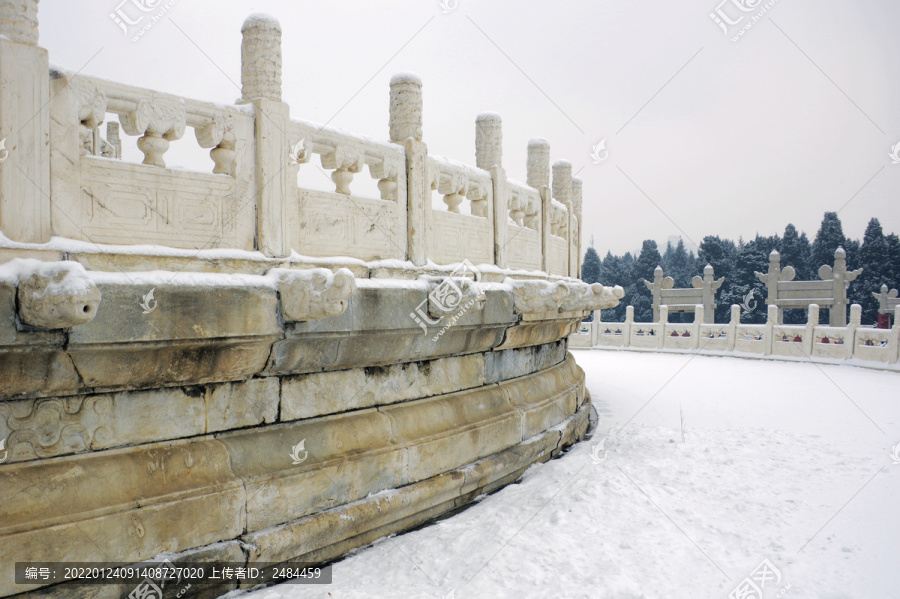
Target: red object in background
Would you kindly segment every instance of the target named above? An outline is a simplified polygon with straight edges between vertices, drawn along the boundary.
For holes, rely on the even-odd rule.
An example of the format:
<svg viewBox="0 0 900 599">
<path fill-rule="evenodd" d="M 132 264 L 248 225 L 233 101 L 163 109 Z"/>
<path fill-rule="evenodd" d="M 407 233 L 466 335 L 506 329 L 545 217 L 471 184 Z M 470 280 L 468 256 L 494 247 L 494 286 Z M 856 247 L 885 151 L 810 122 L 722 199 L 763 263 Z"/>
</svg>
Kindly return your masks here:
<svg viewBox="0 0 900 599">
<path fill-rule="evenodd" d="M 878 314 L 877 328 L 882 329 L 890 329 L 890 314 Z"/>
</svg>

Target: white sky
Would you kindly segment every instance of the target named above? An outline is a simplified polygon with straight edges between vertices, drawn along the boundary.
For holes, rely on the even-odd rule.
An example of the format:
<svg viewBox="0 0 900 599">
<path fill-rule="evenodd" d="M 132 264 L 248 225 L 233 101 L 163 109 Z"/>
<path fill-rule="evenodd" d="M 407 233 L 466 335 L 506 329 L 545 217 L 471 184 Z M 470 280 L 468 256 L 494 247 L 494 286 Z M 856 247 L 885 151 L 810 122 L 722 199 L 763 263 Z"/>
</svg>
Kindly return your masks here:
<svg viewBox="0 0 900 599">
<path fill-rule="evenodd" d="M 240 95 L 240 26 L 247 15 L 261 10 L 279 18 L 284 32 L 284 98 L 296 117 L 387 140 L 388 81 L 395 72 L 415 71 L 424 81 L 424 135 L 430 151 L 474 164 L 474 120 L 479 111 L 498 111 L 504 118 L 504 165 L 511 178 L 524 180 L 527 140 L 539 136 L 551 141 L 552 160 L 569 159 L 584 182 L 584 245 L 593 236 L 599 253 L 634 251 L 646 237 L 659 241 L 680 234 L 698 243 L 708 233 L 734 238 L 781 232 L 789 221 L 813 237 L 825 210 L 839 211 L 846 235 L 861 238 L 867 219 L 877 215 L 887 231 L 900 232 L 900 167 L 887 156 L 900 137 L 900 62 L 895 29 L 900 20 L 900 2 L 888 0 L 779 0 L 734 44 L 709 17 L 720 0 L 616 2 L 611 0 L 486 2 L 459 0 L 456 8 L 444 14 L 438 0 L 299 2 L 295 0 L 180 0 L 137 42 L 130 42 L 109 16 L 123 0 L 40 0 L 40 44 L 49 50 L 51 63 L 63 68 L 194 98 L 230 103 Z M 167 154 L 170 164 L 192 164 L 202 154 L 190 131 Z M 589 154 L 593 145 L 605 138 L 610 158 L 595 165 Z M 734 18 L 742 13 L 730 1 L 721 8 Z"/>
</svg>

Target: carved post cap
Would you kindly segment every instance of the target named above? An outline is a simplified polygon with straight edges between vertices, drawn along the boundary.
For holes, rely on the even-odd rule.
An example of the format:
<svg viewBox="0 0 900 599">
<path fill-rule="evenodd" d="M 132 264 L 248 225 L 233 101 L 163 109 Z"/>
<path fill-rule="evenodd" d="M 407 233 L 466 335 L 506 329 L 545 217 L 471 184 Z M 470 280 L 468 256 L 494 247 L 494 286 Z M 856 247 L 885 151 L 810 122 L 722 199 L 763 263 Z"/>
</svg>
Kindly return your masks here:
<svg viewBox="0 0 900 599">
<path fill-rule="evenodd" d="M 852 326 L 861 326 L 862 305 L 854 303 L 850 307 L 850 317 L 849 324 Z"/>
<path fill-rule="evenodd" d="M 769 255 L 769 258 L 770 262 L 779 262 L 780 260 L 780 255 L 778 251 L 773 249 Z"/>
<path fill-rule="evenodd" d="M 499 114 L 492 112 L 483 112 L 476 117 L 476 166 L 483 169 L 488 169 L 494 166 L 502 166 L 502 120 Z"/>
<path fill-rule="evenodd" d="M 819 311 L 820 309 L 818 304 L 813 303 L 808 306 L 808 316 L 807 325 L 816 326 L 819 322 Z"/>
<path fill-rule="evenodd" d="M 533 138 L 528 142 L 527 151 L 527 184 L 532 187 L 538 189 L 542 187 L 548 187 L 550 184 L 550 144 L 546 139 L 540 138 Z"/>
<path fill-rule="evenodd" d="M 39 34 L 37 13 L 39 0 L 0 0 L 0 34 L 15 42 L 35 46 L 37 45 Z"/>
<path fill-rule="evenodd" d="M 730 320 L 731 318 L 731 324 L 739 324 L 741 315 L 741 306 L 736 304 L 732 304 L 731 307 Z"/>
<path fill-rule="evenodd" d="M 393 76 L 390 81 L 390 117 L 389 124 L 391 141 L 396 143 L 411 138 L 421 142 L 423 138 L 423 115 L 422 82 L 417 75 L 410 73 L 400 73 Z"/>
<path fill-rule="evenodd" d="M 282 30 L 280 24 L 274 17 L 260 13 L 254 13 L 247 17 L 241 29 L 243 38 L 241 51 L 242 61 L 242 100 L 249 101 L 260 98 L 280 102 L 282 89 L 282 57 L 281 44 Z"/>
<path fill-rule="evenodd" d="M 836 260 L 839 259 L 846 259 L 846 252 L 842 247 L 838 247 L 835 251 L 834 253 L 834 257 Z"/>
<path fill-rule="evenodd" d="M 709 264 L 707 264 L 704 268 L 703 272 L 704 274 L 705 275 L 714 276 L 714 268 Z"/>
<path fill-rule="evenodd" d="M 625 321 L 628 322 L 633 322 L 634 318 L 634 308 L 632 305 L 628 305 L 627 307 L 626 305 L 626 314 Z"/>
<path fill-rule="evenodd" d="M 659 322 L 664 324 L 668 322 L 668 316 L 669 308 L 666 304 L 659 307 Z"/>
<path fill-rule="evenodd" d="M 767 324 L 778 324 L 778 306 L 771 304 L 767 306 Z"/>
<path fill-rule="evenodd" d="M 565 204 L 571 200 L 572 164 L 565 160 L 559 160 L 554 163 L 552 167 L 553 179 L 553 197 Z"/>
</svg>

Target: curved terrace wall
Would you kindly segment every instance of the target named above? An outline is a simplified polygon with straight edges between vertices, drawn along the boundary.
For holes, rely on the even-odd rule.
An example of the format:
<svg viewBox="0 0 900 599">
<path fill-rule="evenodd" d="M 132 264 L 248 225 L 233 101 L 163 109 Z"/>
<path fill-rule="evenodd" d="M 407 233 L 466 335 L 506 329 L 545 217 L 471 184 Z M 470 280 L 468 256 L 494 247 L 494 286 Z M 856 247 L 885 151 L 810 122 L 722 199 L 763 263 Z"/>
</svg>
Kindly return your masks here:
<svg viewBox="0 0 900 599">
<path fill-rule="evenodd" d="M 422 139 L 421 80 L 410 74 L 391 79 L 390 141 L 377 141 L 293 119 L 281 98 L 281 26 L 271 17 L 255 15 L 243 24 L 242 99 L 232 107 L 203 102 L 50 68 L 46 51 L 37 46 L 37 0 L 0 0 L 0 134 L 10 149 L 0 169 L 0 597 L 122 597 L 131 587 L 13 582 L 14 562 L 141 562 L 164 557 L 174 562 L 323 562 L 389 533 L 411 527 L 514 480 L 532 463 L 549 459 L 585 435 L 590 405 L 581 370 L 567 351 L 567 339 L 591 311 L 616 306 L 624 291 L 577 281 L 582 187 L 565 160 L 550 164 L 550 144 L 538 138 L 529 142 L 527 184 L 508 179 L 502 164 L 501 117 L 488 112 L 477 117 L 475 167 L 430 154 Z M 164 154 L 190 130 L 215 163 L 210 173 L 167 168 Z M 315 156 L 336 184 L 333 193 L 304 189 L 295 180 Z M 379 198 L 357 197 L 352 181 L 363 172 L 378 181 Z M 137 136 L 143 164 L 122 162 L 121 135 Z M 443 196 L 446 211 L 431 206 L 432 190 Z M 229 583 L 203 591 L 211 597 L 236 586 Z M 118 119 L 101 129 L 108 112 Z"/>
</svg>

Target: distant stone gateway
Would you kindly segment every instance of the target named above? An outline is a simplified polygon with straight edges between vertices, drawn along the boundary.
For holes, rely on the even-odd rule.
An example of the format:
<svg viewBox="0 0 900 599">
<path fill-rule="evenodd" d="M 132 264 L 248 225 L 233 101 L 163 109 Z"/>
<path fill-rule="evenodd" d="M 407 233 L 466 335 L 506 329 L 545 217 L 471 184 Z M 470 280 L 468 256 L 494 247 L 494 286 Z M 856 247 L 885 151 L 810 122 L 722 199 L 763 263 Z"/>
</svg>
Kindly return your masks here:
<svg viewBox="0 0 900 599">
<path fill-rule="evenodd" d="M 0 483 L 0 597 L 64 582 L 34 563 L 210 564 L 322 563 L 388 534 L 414 526 L 513 481 L 533 463 L 548 460 L 585 435 L 591 403 L 581 370 L 567 351 L 567 339 L 591 311 L 616 307 L 624 290 L 579 282 L 583 188 L 567 161 L 550 162 L 550 145 L 541 138 L 528 143 L 527 184 L 508 179 L 502 164 L 502 118 L 492 112 L 477 116 L 475 167 L 429 154 L 422 135 L 422 81 L 413 74 L 397 74 L 390 82 L 389 140 L 378 141 L 293 119 L 282 97 L 281 25 L 269 15 L 253 15 L 242 25 L 242 97 L 235 105 L 219 105 L 49 67 L 47 51 L 37 46 L 37 0 L 0 0 L 0 135 L 9 154 L 0 163 Z M 171 143 L 191 143 L 189 129 L 214 162 L 209 173 L 167 168 L 165 159 Z M 335 184 L 334 192 L 298 188 L 297 175 L 316 155 Z M 159 581 L 142 576 L 105 589 L 114 596 L 144 596 Z M 93 597 L 97 587 L 69 580 L 53 596 Z M 123 161 L 121 135 L 136 137 L 142 164 Z M 366 174 L 377 181 L 378 198 L 354 194 L 354 180 Z M 228 579 L 215 588 L 222 593 L 248 583 Z M 432 208 L 432 190 L 441 194 L 447 209 Z"/>
</svg>

